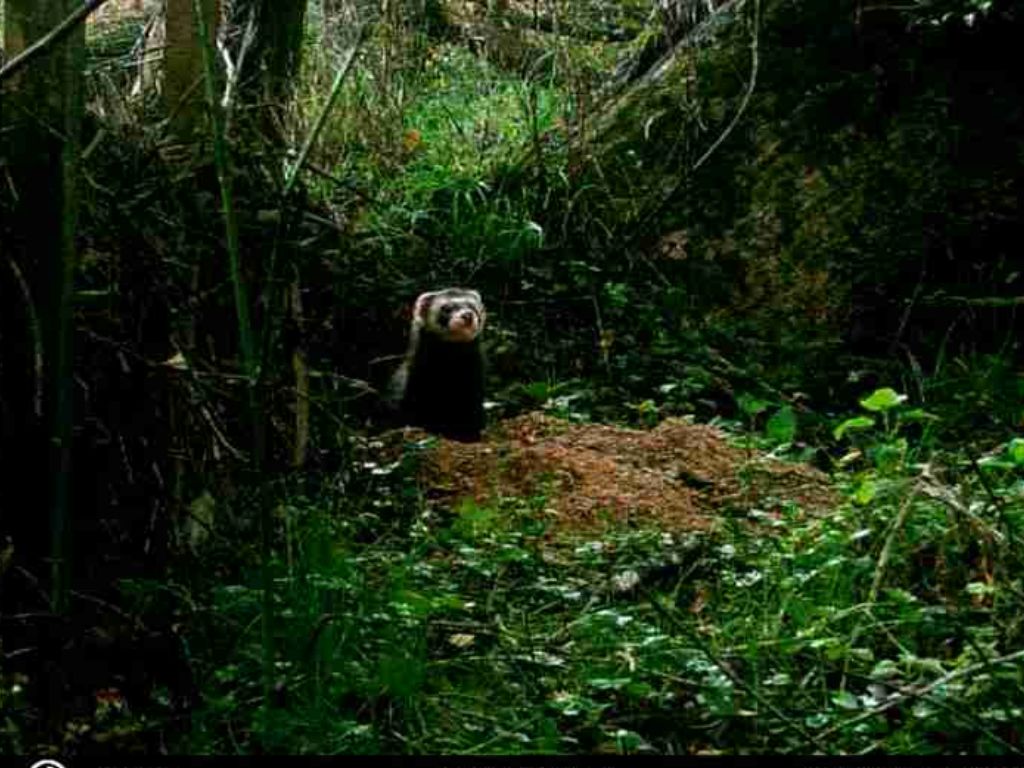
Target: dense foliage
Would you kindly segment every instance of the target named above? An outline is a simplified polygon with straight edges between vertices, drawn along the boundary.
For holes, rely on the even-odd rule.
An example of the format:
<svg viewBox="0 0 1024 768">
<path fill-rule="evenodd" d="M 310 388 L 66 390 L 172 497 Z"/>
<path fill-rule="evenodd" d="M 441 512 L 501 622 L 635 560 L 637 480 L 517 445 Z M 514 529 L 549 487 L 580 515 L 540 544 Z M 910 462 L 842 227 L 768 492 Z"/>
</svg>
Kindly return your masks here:
<svg viewBox="0 0 1024 768">
<path fill-rule="evenodd" d="M 167 140 L 154 98 L 128 99 L 138 19 L 92 31 L 76 315 L 75 537 L 95 559 L 77 558 L 63 663 L 87 667 L 56 730 L 41 714 L 35 674 L 16 652 L 46 635 L 13 616 L 0 660 L 0 750 L 141 748 L 204 753 L 573 753 L 1021 753 L 1024 704 L 1024 423 L 1020 320 L 1021 79 L 1004 66 L 1023 30 L 1019 8 L 1008 2 L 949 0 L 901 6 L 744 0 L 671 26 L 644 3 L 492 4 L 488 25 L 460 17 L 461 3 L 426 3 L 423 17 L 371 13 L 324 46 L 321 3 L 311 4 L 296 92 L 272 125 L 235 111 L 227 122 L 244 283 L 250 292 L 258 371 L 254 385 L 240 357 L 216 166 L 204 147 L 183 150 Z M 488 305 L 489 418 L 542 409 L 571 420 L 649 427 L 672 415 L 718 424 L 748 453 L 812 463 L 832 474 L 840 499 L 830 514 L 730 503 L 711 533 L 625 525 L 600 534 L 556 530 L 546 494 L 444 505 L 416 469 L 429 444 L 410 444 L 400 461 L 384 460 L 375 437 L 375 394 L 403 350 L 410 302 L 420 290 L 453 283 L 479 288 Z M 319 117 L 326 119 L 295 187 L 286 187 L 289 170 Z M 0 580 L 17 544 L 0 543 Z M 355 63 L 345 80 L 334 78 L 351 48 Z"/>
</svg>

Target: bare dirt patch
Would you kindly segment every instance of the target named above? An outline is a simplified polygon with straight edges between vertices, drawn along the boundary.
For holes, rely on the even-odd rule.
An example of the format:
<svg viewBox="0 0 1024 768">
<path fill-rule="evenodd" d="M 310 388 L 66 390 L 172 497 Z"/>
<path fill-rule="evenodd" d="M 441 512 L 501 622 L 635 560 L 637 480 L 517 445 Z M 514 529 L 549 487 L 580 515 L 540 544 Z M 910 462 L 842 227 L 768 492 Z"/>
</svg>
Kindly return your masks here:
<svg viewBox="0 0 1024 768">
<path fill-rule="evenodd" d="M 838 502 L 826 474 L 808 466 L 786 462 L 730 445 L 720 429 L 669 418 L 650 431 L 595 424 L 575 424 L 541 413 L 531 413 L 494 425 L 484 442 L 471 444 L 440 440 L 426 452 L 420 465 L 420 480 L 432 495 L 453 504 L 468 497 L 482 503 L 500 496 L 546 496 L 546 506 L 555 512 L 557 527 L 584 528 L 620 524 L 652 525 L 671 530 L 706 529 L 722 517 L 756 508 L 768 514 L 777 514 L 785 503 L 796 503 L 806 513 L 826 511 Z M 415 430 L 404 430 L 406 439 L 423 435 Z"/>
</svg>

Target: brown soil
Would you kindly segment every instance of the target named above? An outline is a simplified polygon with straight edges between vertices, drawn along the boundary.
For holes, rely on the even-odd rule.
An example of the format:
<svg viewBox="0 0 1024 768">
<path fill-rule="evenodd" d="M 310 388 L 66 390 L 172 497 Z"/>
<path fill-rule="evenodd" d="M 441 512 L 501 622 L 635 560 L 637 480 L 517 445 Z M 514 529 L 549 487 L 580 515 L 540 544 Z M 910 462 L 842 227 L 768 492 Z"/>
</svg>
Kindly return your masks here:
<svg viewBox="0 0 1024 768">
<path fill-rule="evenodd" d="M 836 497 L 826 475 L 806 465 L 788 463 L 729 445 L 723 432 L 715 428 L 670 418 L 649 431 L 593 424 L 575 424 L 540 413 L 531 413 L 494 425 L 484 442 L 469 444 L 440 440 L 427 453 L 420 468 L 421 480 L 433 494 L 452 504 L 470 497 L 482 503 L 497 496 L 530 496 L 543 493 L 559 527 L 576 529 L 613 524 L 653 524 L 668 530 L 705 529 L 724 515 L 756 509 L 776 515 L 786 501 L 795 503 L 805 512 L 822 512 L 836 505 Z M 404 430 L 406 439 L 423 435 L 416 430 Z"/>
</svg>

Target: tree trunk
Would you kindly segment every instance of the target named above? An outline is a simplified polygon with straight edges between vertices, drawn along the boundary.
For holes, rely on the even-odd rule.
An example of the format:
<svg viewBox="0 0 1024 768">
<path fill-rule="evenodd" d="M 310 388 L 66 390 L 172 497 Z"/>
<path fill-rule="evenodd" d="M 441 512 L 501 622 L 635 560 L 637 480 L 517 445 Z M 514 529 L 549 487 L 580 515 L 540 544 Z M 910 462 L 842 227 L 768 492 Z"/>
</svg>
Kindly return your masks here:
<svg viewBox="0 0 1024 768">
<path fill-rule="evenodd" d="M 72 300 L 76 266 L 76 197 L 83 102 L 84 26 L 80 28 L 3 85 L 0 115 L 0 166 L 6 166 L 2 204 L 4 215 L 0 276 L 0 397 L 4 421 L 0 428 L 0 454 L 5 475 L 0 485 L 4 532 L 12 537 L 19 565 L 41 576 L 48 559 L 50 572 L 40 580 L 49 586 L 50 607 L 55 614 L 66 611 L 70 584 L 70 485 L 72 422 Z M 12 57 L 55 27 L 80 6 L 80 0 L 6 0 L 5 49 Z M 55 631 L 42 636 L 53 636 L 51 646 L 38 648 L 50 726 L 60 724 L 63 678 L 58 658 L 61 644 Z M 4 589 L 4 605 L 26 595 Z"/>
<path fill-rule="evenodd" d="M 254 9 L 257 34 L 253 49 L 245 59 L 242 75 L 243 87 L 247 92 L 245 99 L 248 103 L 262 103 L 271 107 L 270 120 L 263 125 L 274 135 L 281 124 L 280 118 L 290 99 L 295 76 L 298 74 L 301 62 L 301 46 L 304 32 L 306 0 L 236 0 L 235 13 L 238 18 L 245 18 L 249 8 Z"/>
<path fill-rule="evenodd" d="M 166 0 L 165 43 L 163 70 L 163 96 L 166 113 L 171 119 L 171 132 L 182 140 L 192 137 L 199 126 L 204 107 L 202 53 L 199 47 L 199 39 L 193 13 L 193 0 Z M 201 0 L 211 43 L 215 40 L 219 13 L 219 3 L 215 0 Z"/>
</svg>

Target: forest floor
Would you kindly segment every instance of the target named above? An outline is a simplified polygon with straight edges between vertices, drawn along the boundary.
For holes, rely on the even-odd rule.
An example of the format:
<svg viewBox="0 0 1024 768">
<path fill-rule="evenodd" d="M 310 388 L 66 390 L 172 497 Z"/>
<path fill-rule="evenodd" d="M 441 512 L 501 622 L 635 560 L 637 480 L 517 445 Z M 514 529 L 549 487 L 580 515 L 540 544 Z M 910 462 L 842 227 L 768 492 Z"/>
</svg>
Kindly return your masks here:
<svg viewBox="0 0 1024 768">
<path fill-rule="evenodd" d="M 573 421 L 534 411 L 494 423 L 481 443 L 437 440 L 415 429 L 355 438 L 324 444 L 330 463 L 238 489 L 211 474 L 194 490 L 173 564 L 159 579 L 122 579 L 116 616 L 132 618 L 126 636 L 151 621 L 180 646 L 181 663 L 141 695 L 115 674 L 101 679 L 63 749 L 141 748 L 200 754 L 780 753 L 1020 753 L 1024 695 L 1020 674 L 1024 443 L 1018 438 L 976 450 L 934 437 L 922 387 L 914 401 L 888 388 L 863 398 L 859 415 L 842 422 L 848 403 L 822 403 L 828 435 L 796 422 L 788 397 L 770 405 L 794 419 L 789 435 L 755 428 L 755 411 L 736 403 L 751 420 L 731 431 L 670 417 L 646 430 L 611 425 L 617 410 L 570 411 Z M 356 275 L 364 252 L 393 272 L 427 280 L 425 265 L 486 276 L 487 264 L 532 264 L 547 231 L 527 198 L 483 194 L 504 164 L 571 114 L 569 94 L 556 78 L 531 80 L 493 67 L 459 45 L 432 46 L 420 72 L 377 77 L 393 51 L 377 40 L 338 102 L 317 159 L 339 179 L 309 176 L 310 196 L 351 224 L 346 250 L 324 253 Z M 531 289 L 555 307 L 600 285 L 606 321 L 631 328 L 652 291 L 595 259 L 592 275 L 571 259 Z M 692 385 L 691 338 L 679 336 L 667 353 L 626 355 L 628 335 L 615 350 L 658 395 L 658 414 L 691 413 L 690 395 L 674 400 L 662 386 Z M 380 329 L 380 307 L 405 301 L 409 283 L 380 285 L 375 265 L 329 302 L 345 305 L 345 333 Z M 135 25 L 152 0 L 111 0 L 93 21 L 130 21 L 119 47 L 137 51 Z M 314 116 L 326 97 L 332 58 L 309 54 L 306 111 Z M 540 345 L 532 313 L 517 325 L 511 303 L 502 319 L 516 355 Z M 847 451 L 831 476 L 806 464 L 808 444 Z M 987 378 L 945 384 L 964 400 L 989 404 Z M 691 247 L 682 229 L 660 240 L 664 258 L 682 261 Z M 515 374 L 548 390 L 546 357 Z M 593 52 L 582 44 L 558 66 L 582 73 Z M 564 339 L 580 346 L 570 359 L 593 355 L 593 328 Z M 507 414 L 536 407 L 546 396 L 505 402 Z M 175 704 L 177 677 L 196 680 L 184 704 Z M 626 216 L 611 208 L 589 220 L 588 229 Z M 780 165 L 802 174 L 802 157 L 784 154 Z M 355 337 L 349 345 L 377 354 L 372 339 Z M 426 221 L 429 258 L 415 256 Z M 611 401 L 619 410 L 628 399 L 612 390 Z M 533 7 L 512 4 L 524 18 Z"/>
</svg>

